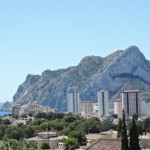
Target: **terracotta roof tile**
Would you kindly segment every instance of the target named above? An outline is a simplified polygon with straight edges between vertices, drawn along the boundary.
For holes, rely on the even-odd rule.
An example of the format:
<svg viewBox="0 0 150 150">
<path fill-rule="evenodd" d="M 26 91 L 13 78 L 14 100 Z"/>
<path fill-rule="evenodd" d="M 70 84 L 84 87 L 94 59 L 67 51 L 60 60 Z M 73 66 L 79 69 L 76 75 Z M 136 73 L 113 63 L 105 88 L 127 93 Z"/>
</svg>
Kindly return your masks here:
<svg viewBox="0 0 150 150">
<path fill-rule="evenodd" d="M 121 144 L 120 139 L 100 139 L 92 145 L 85 150 L 120 150 Z"/>
<path fill-rule="evenodd" d="M 121 140 L 119 139 L 100 139 L 92 145 L 87 148 L 86 150 L 120 150 L 121 148 Z M 150 140 L 148 139 L 144 140 L 140 140 L 140 145 L 141 149 L 146 149 L 144 148 L 149 149 L 150 149 Z"/>
</svg>

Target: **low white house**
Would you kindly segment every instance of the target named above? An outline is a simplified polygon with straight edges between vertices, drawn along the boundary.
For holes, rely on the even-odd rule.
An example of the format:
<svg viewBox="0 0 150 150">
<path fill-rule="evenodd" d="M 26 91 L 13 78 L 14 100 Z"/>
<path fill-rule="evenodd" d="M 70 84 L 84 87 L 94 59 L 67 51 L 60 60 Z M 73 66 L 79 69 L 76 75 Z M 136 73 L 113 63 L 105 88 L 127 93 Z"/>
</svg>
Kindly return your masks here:
<svg viewBox="0 0 150 150">
<path fill-rule="evenodd" d="M 61 149 L 65 148 L 63 146 L 62 140 L 65 139 L 69 138 L 66 136 L 58 136 L 56 132 L 52 132 L 44 131 L 46 132 L 37 133 L 39 134 L 35 137 L 30 138 L 26 139 L 26 141 L 30 141 L 35 142 L 38 148 L 40 148 L 41 144 L 44 142 L 50 143 L 49 144 L 51 149 Z"/>
</svg>

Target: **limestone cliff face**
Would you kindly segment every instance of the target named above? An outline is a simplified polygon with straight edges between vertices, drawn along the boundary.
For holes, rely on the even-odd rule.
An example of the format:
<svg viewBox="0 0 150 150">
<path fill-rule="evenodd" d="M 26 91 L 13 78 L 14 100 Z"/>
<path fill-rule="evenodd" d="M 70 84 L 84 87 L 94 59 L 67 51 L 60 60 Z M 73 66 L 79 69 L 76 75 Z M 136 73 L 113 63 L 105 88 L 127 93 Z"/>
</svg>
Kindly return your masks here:
<svg viewBox="0 0 150 150">
<path fill-rule="evenodd" d="M 139 89 L 143 91 L 142 98 L 147 99 L 150 95 L 147 93 L 150 89 L 150 76 L 149 78 L 150 70 L 150 61 L 146 60 L 144 56 L 136 46 L 132 46 L 124 50 L 120 50 L 108 56 L 103 58 L 98 56 L 89 56 L 82 59 L 78 66 L 70 67 L 66 69 L 62 69 L 54 71 L 48 70 L 44 71 L 41 75 L 28 75 L 24 83 L 20 85 L 14 97 L 14 102 L 19 102 L 20 104 L 24 104 L 30 101 L 35 101 L 41 104 L 45 105 L 49 105 L 54 108 L 61 110 L 66 110 L 66 94 L 67 88 L 75 86 L 79 88 L 81 99 L 90 100 L 96 102 L 97 98 L 97 91 L 104 89 L 109 91 L 111 103 L 115 99 L 120 97 L 120 92 L 125 89 Z"/>
</svg>

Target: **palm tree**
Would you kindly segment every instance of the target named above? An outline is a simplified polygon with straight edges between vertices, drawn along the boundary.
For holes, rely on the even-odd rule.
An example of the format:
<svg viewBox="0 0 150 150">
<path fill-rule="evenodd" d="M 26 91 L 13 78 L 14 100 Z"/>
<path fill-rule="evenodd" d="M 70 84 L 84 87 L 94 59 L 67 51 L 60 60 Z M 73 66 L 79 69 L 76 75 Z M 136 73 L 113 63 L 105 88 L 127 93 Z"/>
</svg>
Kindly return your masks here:
<svg viewBox="0 0 150 150">
<path fill-rule="evenodd" d="M 2 150 L 37 150 L 37 149 L 36 145 L 32 142 L 27 142 L 24 140 L 19 141 L 12 139 L 11 139 L 7 142 L 5 142 L 2 148 Z"/>
<path fill-rule="evenodd" d="M 17 140 L 11 139 L 7 142 L 5 142 L 2 148 L 2 150 L 17 150 L 18 148 L 19 142 Z"/>
</svg>

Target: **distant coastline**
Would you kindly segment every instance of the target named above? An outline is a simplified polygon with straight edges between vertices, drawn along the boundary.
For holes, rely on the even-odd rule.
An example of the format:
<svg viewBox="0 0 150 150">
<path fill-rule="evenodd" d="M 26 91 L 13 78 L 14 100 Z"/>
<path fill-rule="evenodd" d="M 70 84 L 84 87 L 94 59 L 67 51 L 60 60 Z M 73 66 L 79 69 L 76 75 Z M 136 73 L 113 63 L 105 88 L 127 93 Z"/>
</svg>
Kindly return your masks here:
<svg viewBox="0 0 150 150">
<path fill-rule="evenodd" d="M 0 116 L 3 116 L 8 115 L 13 113 L 10 111 L 0 111 Z"/>
</svg>

